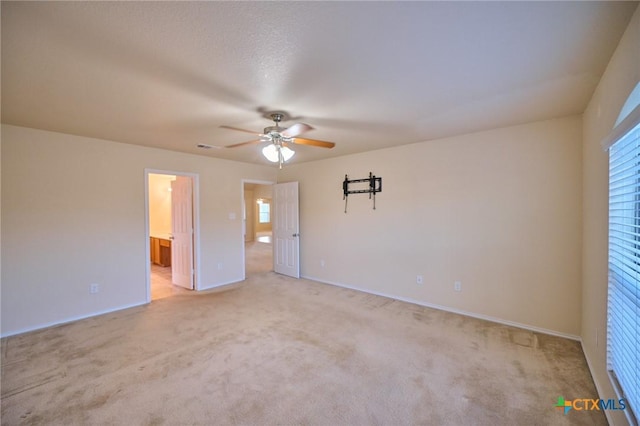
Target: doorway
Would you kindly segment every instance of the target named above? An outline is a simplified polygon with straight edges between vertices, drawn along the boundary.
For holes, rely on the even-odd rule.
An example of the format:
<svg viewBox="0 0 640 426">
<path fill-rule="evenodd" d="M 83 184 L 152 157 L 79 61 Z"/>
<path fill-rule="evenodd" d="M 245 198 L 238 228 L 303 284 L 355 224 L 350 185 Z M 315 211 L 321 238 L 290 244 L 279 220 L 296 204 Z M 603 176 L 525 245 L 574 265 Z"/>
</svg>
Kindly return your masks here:
<svg viewBox="0 0 640 426">
<path fill-rule="evenodd" d="M 244 254 L 244 272 L 245 278 L 259 274 L 273 271 L 273 246 L 272 242 L 273 218 L 272 193 L 273 187 L 271 182 L 249 181 L 243 181 L 243 222 Z"/>
<path fill-rule="evenodd" d="M 147 268 L 147 302 L 167 297 L 197 289 L 196 261 L 198 257 L 196 252 L 198 233 L 197 208 L 198 202 L 197 175 L 155 170 L 145 170 L 146 204 L 146 225 L 148 249 Z"/>
</svg>

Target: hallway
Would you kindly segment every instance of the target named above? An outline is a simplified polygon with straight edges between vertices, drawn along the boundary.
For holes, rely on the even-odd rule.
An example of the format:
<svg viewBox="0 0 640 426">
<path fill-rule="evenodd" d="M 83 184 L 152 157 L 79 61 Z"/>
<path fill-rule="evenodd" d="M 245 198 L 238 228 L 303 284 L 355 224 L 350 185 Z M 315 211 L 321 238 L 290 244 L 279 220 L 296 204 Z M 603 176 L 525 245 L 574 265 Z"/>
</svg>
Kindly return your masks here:
<svg viewBox="0 0 640 426">
<path fill-rule="evenodd" d="M 263 236 L 258 236 L 257 241 L 245 243 L 245 257 L 246 277 L 248 277 L 272 271 L 273 270 L 272 253 L 272 243 L 260 241 L 271 241 L 270 235 Z M 177 295 L 191 292 L 192 291 L 172 284 L 172 278 L 171 267 L 163 267 L 155 264 L 151 264 L 151 301 L 156 300 Z"/>
<path fill-rule="evenodd" d="M 261 242 L 261 240 L 267 239 L 271 241 L 270 235 L 268 236 L 257 237 L 257 241 L 245 243 L 245 261 L 246 275 L 247 277 L 272 271 L 273 269 L 273 263 L 272 242 Z"/>
<path fill-rule="evenodd" d="M 156 300 L 176 295 L 190 292 L 190 290 L 172 284 L 172 272 L 170 266 L 165 267 L 151 263 L 151 301 Z"/>
</svg>

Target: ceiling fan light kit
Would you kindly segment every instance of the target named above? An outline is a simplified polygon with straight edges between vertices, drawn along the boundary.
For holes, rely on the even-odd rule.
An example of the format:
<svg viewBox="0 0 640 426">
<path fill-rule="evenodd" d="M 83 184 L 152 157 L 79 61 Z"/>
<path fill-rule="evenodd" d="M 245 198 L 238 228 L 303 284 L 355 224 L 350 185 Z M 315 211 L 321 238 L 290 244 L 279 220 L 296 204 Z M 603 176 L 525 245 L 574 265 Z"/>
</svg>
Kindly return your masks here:
<svg viewBox="0 0 640 426">
<path fill-rule="evenodd" d="M 280 144 L 269 144 L 262 149 L 263 155 L 270 161 L 275 163 L 279 163 L 280 168 L 282 168 L 282 164 L 290 159 L 294 156 L 295 152 L 287 147 Z"/>
<path fill-rule="evenodd" d="M 270 162 L 279 163 L 279 167 L 282 168 L 284 162 L 288 161 L 294 156 L 295 152 L 286 145 L 287 143 L 313 146 L 332 149 L 336 143 L 311 139 L 298 138 L 299 135 L 314 129 L 312 126 L 304 123 L 296 123 L 286 128 L 280 127 L 279 123 L 286 117 L 290 116 L 284 112 L 272 112 L 269 115 L 276 125 L 263 128 L 263 133 L 257 133 L 247 130 L 230 126 L 219 126 L 222 128 L 249 133 L 256 134 L 260 139 L 227 146 L 226 148 L 233 148 L 246 145 L 257 144 L 264 142 L 270 143 L 262 149 L 262 153 Z"/>
</svg>

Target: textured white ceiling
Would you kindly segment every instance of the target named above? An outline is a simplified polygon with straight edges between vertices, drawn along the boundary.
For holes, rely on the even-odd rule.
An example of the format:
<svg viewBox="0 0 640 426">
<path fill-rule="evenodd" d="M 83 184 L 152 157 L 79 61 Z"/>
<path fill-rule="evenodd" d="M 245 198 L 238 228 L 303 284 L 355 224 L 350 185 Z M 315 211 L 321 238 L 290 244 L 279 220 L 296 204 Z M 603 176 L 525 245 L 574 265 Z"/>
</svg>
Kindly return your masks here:
<svg viewBox="0 0 640 426">
<path fill-rule="evenodd" d="M 1 2 L 2 21 L 2 122 L 18 125 L 249 162 L 267 163 L 255 145 L 232 149 L 198 150 L 196 143 L 224 146 L 252 139 L 251 135 L 218 127 L 225 124 L 259 132 L 272 123 L 261 115 L 266 110 L 286 110 L 296 120 L 316 127 L 303 136 L 337 143 L 333 150 L 297 145 L 293 162 L 308 161 L 583 112 L 638 2 L 116 2 Z"/>
</svg>

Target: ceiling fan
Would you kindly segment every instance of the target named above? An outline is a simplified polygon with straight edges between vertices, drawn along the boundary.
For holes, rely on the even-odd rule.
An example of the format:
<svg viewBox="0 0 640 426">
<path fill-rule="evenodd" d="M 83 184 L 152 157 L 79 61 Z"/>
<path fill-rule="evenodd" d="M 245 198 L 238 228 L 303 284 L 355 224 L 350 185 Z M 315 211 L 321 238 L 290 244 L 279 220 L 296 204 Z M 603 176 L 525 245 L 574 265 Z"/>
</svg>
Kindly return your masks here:
<svg viewBox="0 0 640 426">
<path fill-rule="evenodd" d="M 267 115 L 274 121 L 275 125 L 264 128 L 263 133 L 257 133 L 252 131 L 225 125 L 219 126 L 222 128 L 250 133 L 259 136 L 260 139 L 235 144 L 224 147 L 227 148 L 232 148 L 265 142 L 271 142 L 261 150 L 263 154 L 270 162 L 279 163 L 279 167 L 282 168 L 283 163 L 289 160 L 296 153 L 288 146 L 292 144 L 307 145 L 325 148 L 333 148 L 336 143 L 318 140 L 297 137 L 315 128 L 305 123 L 296 123 L 288 127 L 281 127 L 280 123 L 287 115 L 283 112 L 272 112 Z"/>
</svg>

